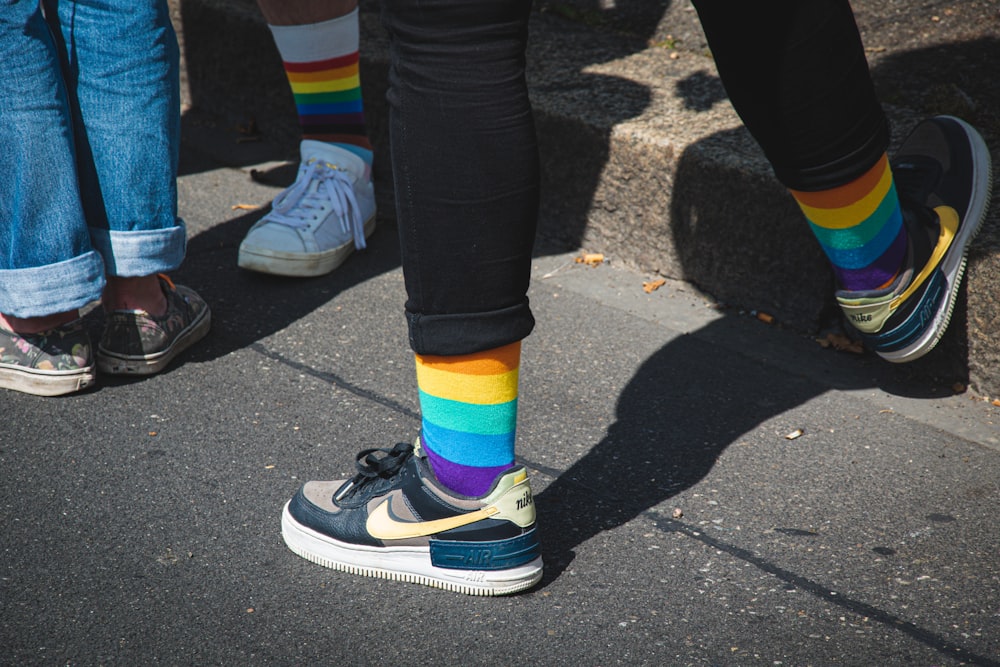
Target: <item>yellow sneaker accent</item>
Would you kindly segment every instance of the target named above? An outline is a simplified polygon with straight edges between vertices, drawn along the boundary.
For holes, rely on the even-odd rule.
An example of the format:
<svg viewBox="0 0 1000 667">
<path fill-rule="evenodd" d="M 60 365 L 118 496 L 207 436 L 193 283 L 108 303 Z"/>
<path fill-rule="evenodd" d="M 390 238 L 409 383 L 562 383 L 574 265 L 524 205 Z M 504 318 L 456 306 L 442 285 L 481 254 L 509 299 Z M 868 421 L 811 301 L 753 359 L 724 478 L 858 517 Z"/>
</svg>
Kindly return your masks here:
<svg viewBox="0 0 1000 667">
<path fill-rule="evenodd" d="M 391 511 L 391 496 L 380 504 L 371 512 L 366 522 L 366 528 L 371 536 L 381 540 L 396 540 L 430 536 L 442 532 L 469 525 L 488 518 L 507 519 L 524 529 L 534 523 L 536 516 L 531 492 L 526 472 L 522 470 L 515 475 L 502 477 L 493 493 L 485 499 L 486 507 L 468 513 L 440 519 L 416 522 L 400 520 L 394 517 Z"/>
<path fill-rule="evenodd" d="M 891 305 L 892 310 L 896 308 L 912 295 L 940 264 L 955 238 L 960 222 L 958 214 L 954 208 L 947 206 L 939 206 L 934 209 L 938 215 L 940 224 L 940 232 L 938 242 L 928 261 L 906 290 L 894 299 Z"/>
<path fill-rule="evenodd" d="M 498 513 L 498 509 L 492 506 L 464 514 L 441 519 L 417 522 L 403 521 L 394 518 L 390 512 L 391 498 L 388 498 L 371 512 L 366 523 L 366 528 L 371 536 L 381 540 L 396 540 L 427 536 L 468 525 L 490 517 Z"/>
</svg>

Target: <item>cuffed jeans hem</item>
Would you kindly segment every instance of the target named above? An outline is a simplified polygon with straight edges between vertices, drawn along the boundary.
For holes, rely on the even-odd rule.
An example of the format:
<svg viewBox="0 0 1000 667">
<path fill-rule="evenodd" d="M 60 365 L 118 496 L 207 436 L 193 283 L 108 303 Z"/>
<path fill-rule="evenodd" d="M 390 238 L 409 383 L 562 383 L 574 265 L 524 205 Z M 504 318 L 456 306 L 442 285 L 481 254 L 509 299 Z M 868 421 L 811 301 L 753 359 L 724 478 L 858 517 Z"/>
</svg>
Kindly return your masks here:
<svg viewBox="0 0 1000 667">
<path fill-rule="evenodd" d="M 186 229 L 180 220 L 176 226 L 159 230 L 117 231 L 90 227 L 91 243 L 96 251 L 103 257 L 107 274 L 119 277 L 138 277 L 176 270 L 182 264 L 186 250 Z"/>
<path fill-rule="evenodd" d="M 785 167 L 773 165 L 774 172 L 779 181 L 789 189 L 807 192 L 821 191 L 845 185 L 860 177 L 874 166 L 886 151 L 889 145 L 890 135 L 888 121 L 883 117 L 875 131 L 861 146 L 846 156 L 825 164 L 813 167 Z"/>
<path fill-rule="evenodd" d="M 82 255 L 68 260 L 40 267 L 0 270 L 0 312 L 19 318 L 37 317 L 79 309 L 89 303 L 100 299 L 105 285 L 103 261 L 97 252 L 90 251 Z"/>
<path fill-rule="evenodd" d="M 409 340 L 412 350 L 417 354 L 454 356 L 474 353 L 495 348 L 521 340 L 528 336 L 534 327 L 534 320 L 526 298 L 523 304 L 491 312 L 436 315 L 426 315 L 406 312 L 409 328 Z"/>
</svg>

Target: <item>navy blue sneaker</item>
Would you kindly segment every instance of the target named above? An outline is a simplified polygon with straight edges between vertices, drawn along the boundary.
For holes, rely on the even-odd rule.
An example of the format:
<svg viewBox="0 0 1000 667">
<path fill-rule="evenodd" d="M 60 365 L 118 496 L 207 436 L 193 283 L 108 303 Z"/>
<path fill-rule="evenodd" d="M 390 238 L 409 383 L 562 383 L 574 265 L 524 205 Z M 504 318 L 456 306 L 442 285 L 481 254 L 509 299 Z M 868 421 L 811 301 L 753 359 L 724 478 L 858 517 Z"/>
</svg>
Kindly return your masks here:
<svg viewBox="0 0 1000 667">
<path fill-rule="evenodd" d="M 285 506 L 282 519 L 282 537 L 293 552 L 320 565 L 355 574 L 418 583 L 467 594 L 489 596 L 515 593 L 532 587 L 541 579 L 543 568 L 535 522 L 535 511 L 526 470 L 520 466 L 499 474 L 488 494 L 473 498 L 455 494 L 439 485 L 418 447 L 400 443 L 392 449 L 363 450 L 357 457 L 358 474 L 349 481 L 307 482 Z"/>
<path fill-rule="evenodd" d="M 910 243 L 907 265 L 893 284 L 885 290 L 865 292 L 838 291 L 836 298 L 851 324 L 861 333 L 865 344 L 886 360 L 899 363 L 912 361 L 926 354 L 937 344 L 949 323 L 966 262 L 968 248 L 985 217 L 991 195 L 992 177 L 989 151 L 981 136 L 965 122 L 951 116 L 938 116 L 920 123 L 903 143 L 891 166 Z"/>
</svg>

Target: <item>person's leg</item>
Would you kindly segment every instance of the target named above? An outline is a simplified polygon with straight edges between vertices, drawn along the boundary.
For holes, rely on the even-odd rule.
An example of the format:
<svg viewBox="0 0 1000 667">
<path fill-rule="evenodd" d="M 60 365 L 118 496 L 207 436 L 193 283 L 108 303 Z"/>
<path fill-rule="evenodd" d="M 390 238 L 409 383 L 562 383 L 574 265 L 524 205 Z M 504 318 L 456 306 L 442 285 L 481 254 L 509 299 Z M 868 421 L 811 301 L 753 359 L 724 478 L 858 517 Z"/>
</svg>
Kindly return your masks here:
<svg viewBox="0 0 1000 667">
<path fill-rule="evenodd" d="M 876 352 L 890 361 L 911 361 L 931 350 L 946 327 L 961 276 L 967 247 L 983 218 L 988 198 L 989 158 L 979 134 L 957 119 L 936 119 L 920 127 L 916 142 L 906 142 L 891 167 L 886 153 L 889 137 L 887 121 L 876 97 L 853 14 L 847 0 L 818 0 L 806 3 L 788 0 L 759 3 L 730 3 L 717 0 L 696 0 L 695 4 L 727 92 L 735 108 L 773 166 L 776 176 L 790 189 L 832 265 L 839 288 L 837 298 L 846 315 Z M 959 212 L 955 230 L 950 230 L 931 207 L 943 203 Z"/>
<path fill-rule="evenodd" d="M 100 371 L 116 374 L 146 374 L 159 371 L 177 354 L 207 333 L 210 323 L 209 309 L 191 289 L 174 286 L 163 274 L 181 266 L 186 246 L 186 231 L 178 216 L 176 180 L 180 133 L 179 50 L 165 0 L 73 1 L 44 0 L 46 15 L 60 48 L 74 122 L 81 196 L 93 246 L 102 255 L 109 280 L 103 296 L 107 324 L 97 353 Z"/>
<path fill-rule="evenodd" d="M 383 3 L 383 19 L 391 37 L 390 136 L 407 299 L 406 310 L 411 346 L 416 354 L 423 426 L 417 446 L 400 445 L 380 459 L 372 451 L 361 454 L 360 474 L 347 484 L 310 482 L 288 503 L 283 518 L 283 535 L 290 548 L 306 558 L 339 569 L 424 583 L 472 594 L 494 595 L 516 592 L 537 583 L 542 571 L 531 494 L 525 470 L 513 463 L 520 341 L 530 333 L 534 322 L 526 296 L 537 213 L 539 171 L 533 122 L 524 77 L 524 57 L 530 1 L 522 0 L 413 2 L 393 0 Z"/>
<path fill-rule="evenodd" d="M 279 275 L 318 276 L 334 270 L 356 249 L 363 249 L 375 223 L 375 205 L 371 170 L 373 153 L 364 118 L 359 69 L 359 21 L 357 0 L 257 0 L 270 28 L 294 97 L 303 139 L 300 148 L 301 161 L 296 183 L 275 199 L 273 210 L 252 228 L 240 247 L 238 263 L 242 268 Z"/>
<path fill-rule="evenodd" d="M 367 135 L 363 109 L 359 69 L 359 22 L 357 0 L 258 0 L 258 4 L 270 28 L 283 63 L 295 101 L 303 138 L 335 144 L 356 153 L 370 165 L 372 160 L 372 146 Z"/>
<path fill-rule="evenodd" d="M 514 466 L 514 446 L 517 411 L 519 370 L 521 345 L 520 341 L 499 347 L 459 356 L 443 355 L 416 355 L 417 379 L 422 417 L 421 446 L 438 480 L 451 490 L 469 496 L 480 496 L 487 492 L 498 475 Z"/>
<path fill-rule="evenodd" d="M 82 207 L 74 160 L 73 128 L 55 45 L 35 0 L 5 4 L 0 10 L 0 59 L 4 64 L 4 75 L 0 77 L 0 147 L 5 155 L 0 162 L 0 387 L 44 395 L 68 394 L 89 384 L 95 379 L 89 339 L 77 321 L 79 308 L 101 298 L 104 268 L 100 257 L 91 247 Z"/>
</svg>

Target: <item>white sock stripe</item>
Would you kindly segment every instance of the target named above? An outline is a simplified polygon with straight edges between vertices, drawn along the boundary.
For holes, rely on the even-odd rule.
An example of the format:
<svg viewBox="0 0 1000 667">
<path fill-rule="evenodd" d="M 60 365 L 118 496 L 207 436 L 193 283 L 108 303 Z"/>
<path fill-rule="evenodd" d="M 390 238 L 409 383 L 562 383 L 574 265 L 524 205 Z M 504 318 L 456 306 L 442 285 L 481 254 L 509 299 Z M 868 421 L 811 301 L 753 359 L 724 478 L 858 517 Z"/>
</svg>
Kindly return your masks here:
<svg viewBox="0 0 1000 667">
<path fill-rule="evenodd" d="M 357 8 L 344 16 L 313 24 L 282 26 L 269 25 L 275 43 L 284 62 L 312 62 L 334 58 L 350 54 L 359 51 L 359 13 Z"/>
</svg>

